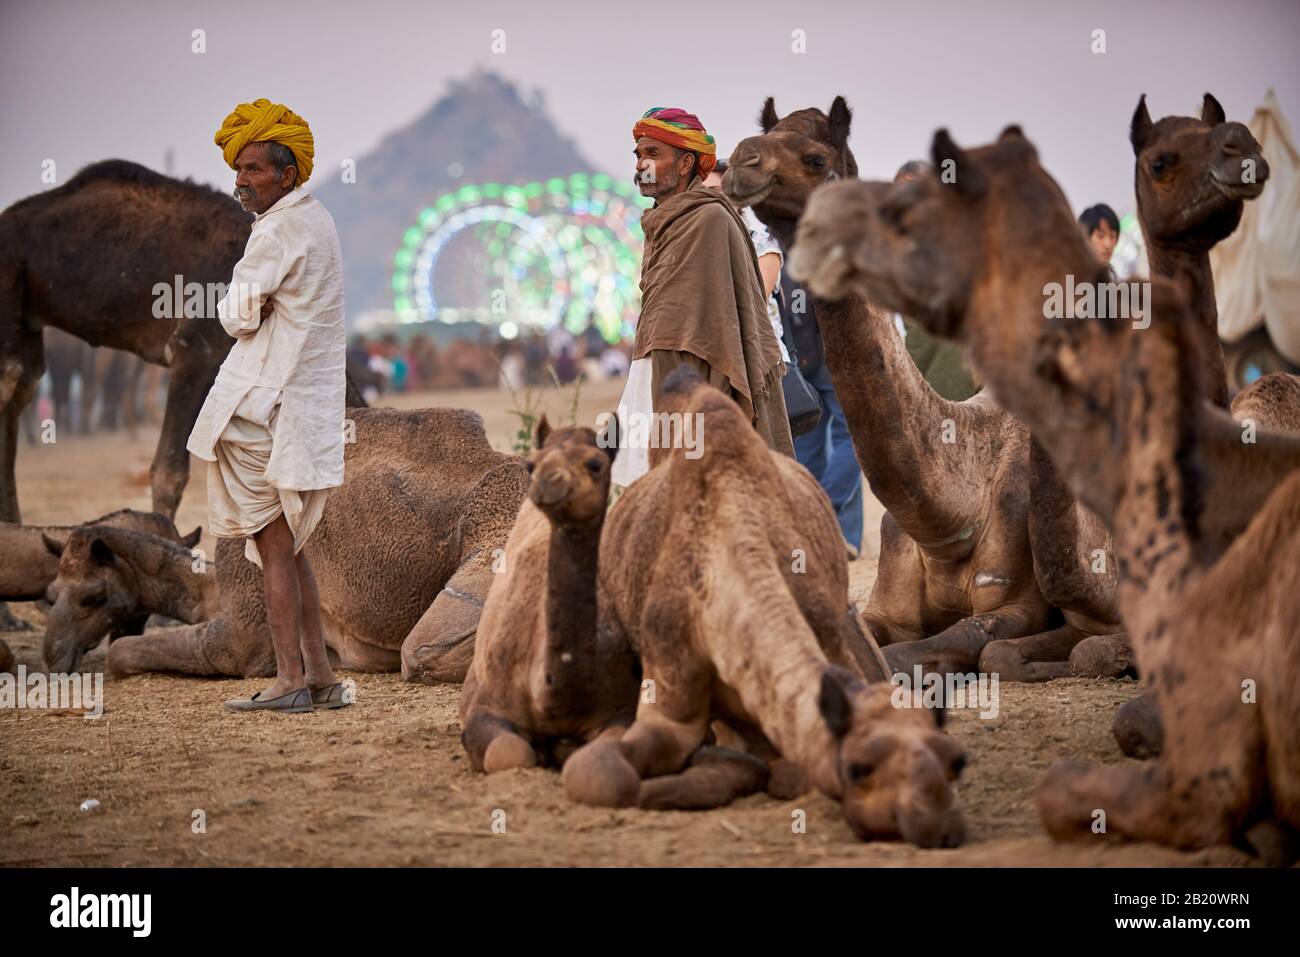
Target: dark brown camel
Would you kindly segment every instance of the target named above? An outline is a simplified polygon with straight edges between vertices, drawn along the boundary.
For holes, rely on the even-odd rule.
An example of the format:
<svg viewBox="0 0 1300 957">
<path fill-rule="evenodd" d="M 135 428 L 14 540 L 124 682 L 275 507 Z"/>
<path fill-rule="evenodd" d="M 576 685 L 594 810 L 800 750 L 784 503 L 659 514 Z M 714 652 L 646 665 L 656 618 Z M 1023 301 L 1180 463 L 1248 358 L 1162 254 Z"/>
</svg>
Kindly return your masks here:
<svg viewBox="0 0 1300 957">
<path fill-rule="evenodd" d="M 159 297 L 155 285 L 173 288 L 178 275 L 183 284 L 227 284 L 244 249 L 252 220 L 229 195 L 192 182 L 173 179 L 127 161 L 107 160 L 84 168 L 64 185 L 17 202 L 0 214 L 0 520 L 21 521 L 14 479 L 15 442 L 18 419 L 44 369 L 41 329 L 53 325 L 92 344 L 131 352 L 149 362 L 169 367 L 172 371 L 162 432 L 151 470 L 153 510 L 173 518 L 188 478 L 189 456 L 184 447 L 199 408 L 232 341 L 209 311 L 208 296 L 177 304 Z"/>
<path fill-rule="evenodd" d="M 617 452 L 617 434 L 601 442 L 590 428 L 552 429 L 544 415 L 537 427 L 528 466 L 533 480 L 505 546 L 504 568 L 491 584 L 475 642 L 474 660 L 460 697 L 462 740 L 473 768 L 491 773 L 509 768 L 545 765 L 560 768 L 571 751 L 612 727 L 621 728 L 632 722 L 640 680 L 640 662 L 623 635 L 599 626 L 597 585 L 601 535 L 609 497 L 610 466 Z"/>
<path fill-rule="evenodd" d="M 825 347 L 827 365 L 846 416 L 858 458 L 875 495 L 888 510 L 882 521 L 879 573 L 864 616 L 892 667 L 910 674 L 915 663 L 937 671 L 972 671 L 988 642 L 1042 632 L 1050 611 L 1034 579 L 1028 535 L 1028 495 L 1022 472 L 1029 442 L 1027 430 L 982 393 L 960 403 L 943 399 L 925 381 L 894 329 L 892 316 L 853 294 L 838 302 L 815 297 L 813 305 Z M 848 145 L 851 113 L 843 97 L 836 97 L 828 113 L 807 108 L 779 118 L 769 97 L 759 119 L 764 134 L 742 140 L 731 156 L 723 187 L 738 205 L 750 205 L 787 251 L 795 249 L 795 226 L 813 191 L 829 179 L 857 177 L 857 164 Z"/>
</svg>

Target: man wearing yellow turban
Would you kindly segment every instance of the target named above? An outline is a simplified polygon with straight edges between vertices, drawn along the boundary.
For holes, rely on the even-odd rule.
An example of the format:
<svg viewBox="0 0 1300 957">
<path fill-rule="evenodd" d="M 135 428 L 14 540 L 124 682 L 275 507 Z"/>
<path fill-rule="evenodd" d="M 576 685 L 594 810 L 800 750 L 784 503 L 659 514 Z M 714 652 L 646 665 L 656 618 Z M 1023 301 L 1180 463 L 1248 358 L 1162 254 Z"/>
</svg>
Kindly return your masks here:
<svg viewBox="0 0 1300 957">
<path fill-rule="evenodd" d="M 628 378 L 619 406 L 620 436 L 626 436 L 626 451 L 614 458 L 612 481 L 628 486 L 649 469 L 648 447 L 635 438 L 659 433 L 650 427 L 662 382 L 681 364 L 693 366 L 701 377 L 734 399 L 769 447 L 793 457 L 793 445 L 781 381 L 786 368 L 770 321 L 761 274 L 748 229 L 733 205 L 718 191 L 705 187 L 704 179 L 716 164 L 716 144 L 696 116 L 678 108 L 653 107 L 633 125 L 636 176 L 641 193 L 656 203 L 642 214 L 641 223 L 645 237 L 640 286 L 642 298 Z"/>
<path fill-rule="evenodd" d="M 188 450 L 208 462 L 209 528 L 215 536 L 245 540 L 245 556 L 263 570 L 267 612 L 277 664 L 276 681 L 251 698 L 226 701 L 228 711 L 305 711 L 348 704 L 326 656 L 316 582 L 303 547 L 321 519 L 329 489 L 342 485 L 344 470 L 345 327 L 340 245 L 333 220 L 323 206 L 300 188 L 312 172 L 314 140 L 305 120 L 282 105 L 260 99 L 236 107 L 214 138 L 235 174 L 235 196 L 254 219 L 243 257 L 236 263 L 228 293 L 218 307 L 218 319 L 236 341 L 219 371 L 189 438 Z"/>
</svg>

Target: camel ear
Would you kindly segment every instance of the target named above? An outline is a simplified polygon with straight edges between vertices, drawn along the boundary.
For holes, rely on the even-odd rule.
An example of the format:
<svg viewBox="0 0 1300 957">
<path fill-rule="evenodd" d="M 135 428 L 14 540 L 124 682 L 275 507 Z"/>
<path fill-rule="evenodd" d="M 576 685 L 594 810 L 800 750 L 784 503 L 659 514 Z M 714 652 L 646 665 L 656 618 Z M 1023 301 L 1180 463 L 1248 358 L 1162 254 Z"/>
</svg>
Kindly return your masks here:
<svg viewBox="0 0 1300 957">
<path fill-rule="evenodd" d="M 1135 156 L 1140 154 L 1149 141 L 1153 125 L 1152 121 L 1145 102 L 1145 94 L 1142 94 L 1131 121 L 1130 132 L 1130 139 Z"/>
<path fill-rule="evenodd" d="M 47 550 L 55 557 L 61 557 L 64 547 L 66 543 L 66 539 L 61 540 L 53 537 L 46 533 L 42 532 L 42 540 Z"/>
<path fill-rule="evenodd" d="M 1212 94 L 1205 92 L 1203 99 L 1203 104 L 1201 118 L 1204 123 L 1210 126 L 1216 126 L 1226 122 L 1226 115 L 1222 106 Z"/>
<path fill-rule="evenodd" d="M 109 546 L 102 538 L 97 537 L 91 541 L 90 552 L 90 556 L 95 562 L 105 565 L 112 565 L 115 561 L 115 556 L 112 550 Z"/>
<path fill-rule="evenodd" d="M 538 421 L 535 429 L 534 442 L 534 448 L 540 450 L 551 433 L 552 429 L 545 413 L 543 413 Z"/>
<path fill-rule="evenodd" d="M 198 526 L 189 534 L 179 539 L 180 544 L 188 548 L 194 548 L 199 544 L 202 534 L 202 526 Z"/>
<path fill-rule="evenodd" d="M 846 149 L 850 131 L 852 112 L 844 98 L 841 94 L 835 98 L 831 106 L 829 114 L 830 143 L 842 152 Z"/>
<path fill-rule="evenodd" d="M 999 141 L 1002 141 L 1013 138 L 1024 140 L 1025 138 L 1022 128 L 1017 124 L 1013 124 L 1005 127 L 999 135 Z"/>
<path fill-rule="evenodd" d="M 818 703 L 819 710 L 834 738 L 838 741 L 846 735 L 852 724 L 852 708 L 847 691 L 838 674 L 832 669 L 827 669 L 822 674 Z"/>
<path fill-rule="evenodd" d="M 774 98 L 769 96 L 765 101 L 760 113 L 759 122 L 764 134 L 768 133 L 776 126 L 780 119 L 777 113 L 774 102 Z"/>
<path fill-rule="evenodd" d="M 955 144 L 946 129 L 941 129 L 936 132 L 932 144 L 932 162 L 941 184 L 953 186 L 959 194 L 967 198 L 977 198 L 983 195 L 987 187 L 986 178 L 962 149 Z"/>
</svg>

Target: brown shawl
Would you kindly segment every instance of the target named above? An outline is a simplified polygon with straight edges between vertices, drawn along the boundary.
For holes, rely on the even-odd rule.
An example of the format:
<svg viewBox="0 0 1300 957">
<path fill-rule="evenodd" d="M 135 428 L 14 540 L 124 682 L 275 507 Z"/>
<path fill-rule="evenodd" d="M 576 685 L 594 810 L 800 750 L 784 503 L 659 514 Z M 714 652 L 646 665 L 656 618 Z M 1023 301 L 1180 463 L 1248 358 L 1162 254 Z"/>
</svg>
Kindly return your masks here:
<svg viewBox="0 0 1300 957">
<path fill-rule="evenodd" d="M 641 215 L 645 241 L 641 278 L 642 306 L 635 337 L 633 359 L 643 358 L 654 350 L 691 352 L 725 375 L 740 396 L 739 404 L 752 422 L 755 417 L 755 403 L 761 403 L 774 386 L 778 388 L 785 369 L 767 311 L 757 257 L 741 216 L 720 191 L 708 189 L 699 181 Z"/>
</svg>

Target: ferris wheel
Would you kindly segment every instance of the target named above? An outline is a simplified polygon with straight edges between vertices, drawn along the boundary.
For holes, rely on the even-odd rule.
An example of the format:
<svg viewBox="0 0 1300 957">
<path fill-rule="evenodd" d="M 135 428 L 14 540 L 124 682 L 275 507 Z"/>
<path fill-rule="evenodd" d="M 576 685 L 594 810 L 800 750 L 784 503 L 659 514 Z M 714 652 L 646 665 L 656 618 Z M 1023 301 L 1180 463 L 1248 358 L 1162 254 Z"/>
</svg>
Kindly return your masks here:
<svg viewBox="0 0 1300 957">
<path fill-rule="evenodd" d="M 652 202 L 640 196 L 630 183 L 599 173 L 575 173 L 567 177 L 514 185 L 491 183 L 465 185 L 436 199 L 405 232 L 394 260 L 392 283 L 395 311 L 403 322 L 441 321 L 490 323 L 512 331 L 529 327 L 548 330 L 558 325 L 578 334 L 592 321 L 607 340 L 630 334 L 639 309 L 639 273 L 643 242 L 639 216 Z"/>
</svg>

